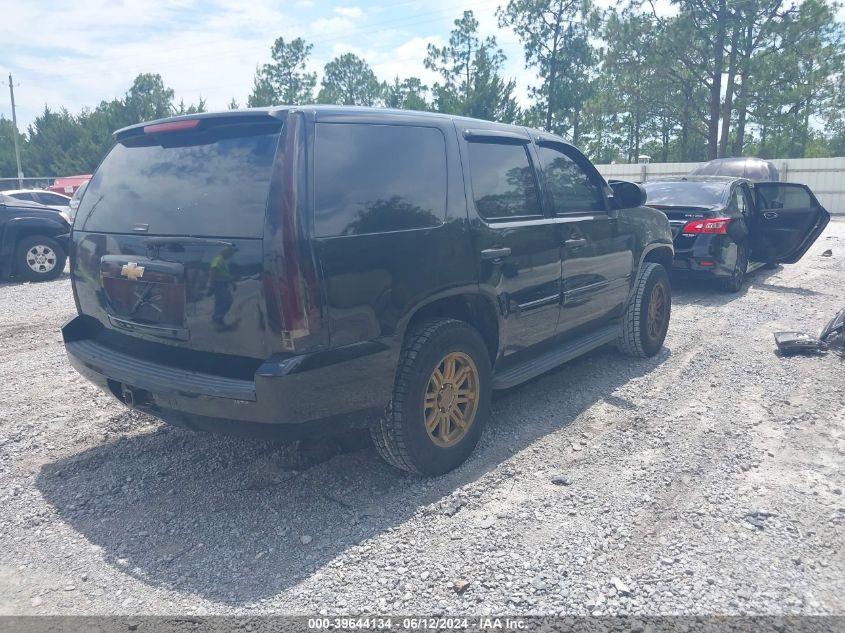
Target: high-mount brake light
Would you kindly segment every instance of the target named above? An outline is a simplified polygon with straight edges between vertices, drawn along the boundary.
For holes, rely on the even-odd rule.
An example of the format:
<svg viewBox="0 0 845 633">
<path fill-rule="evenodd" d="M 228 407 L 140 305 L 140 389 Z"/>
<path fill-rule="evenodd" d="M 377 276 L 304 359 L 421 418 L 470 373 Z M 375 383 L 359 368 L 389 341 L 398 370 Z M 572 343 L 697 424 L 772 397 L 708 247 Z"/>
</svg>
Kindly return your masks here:
<svg viewBox="0 0 845 633">
<path fill-rule="evenodd" d="M 685 234 L 726 234 L 731 218 L 720 217 L 716 218 L 707 218 L 688 222 L 683 228 L 681 232 Z"/>
<path fill-rule="evenodd" d="M 189 119 L 185 120 L 181 120 L 149 125 L 144 127 L 143 130 L 145 134 L 151 134 L 171 132 L 193 129 L 197 127 L 199 123 L 199 119 Z"/>
</svg>

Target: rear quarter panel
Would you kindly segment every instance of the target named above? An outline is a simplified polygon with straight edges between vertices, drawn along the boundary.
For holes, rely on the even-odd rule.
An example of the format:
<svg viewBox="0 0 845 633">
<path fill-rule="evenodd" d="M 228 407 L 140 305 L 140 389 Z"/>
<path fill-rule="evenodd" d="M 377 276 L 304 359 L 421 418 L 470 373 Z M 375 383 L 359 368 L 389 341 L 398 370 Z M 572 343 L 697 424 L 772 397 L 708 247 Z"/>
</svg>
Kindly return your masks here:
<svg viewBox="0 0 845 633">
<path fill-rule="evenodd" d="M 672 237 L 668 219 L 665 214 L 657 210 L 645 206 L 621 210 L 618 217 L 620 232 L 632 234 L 633 238 L 633 260 L 636 264 L 637 268 L 631 278 L 632 288 L 645 256 L 654 249 L 662 247 L 668 247 L 672 250 Z"/>
<path fill-rule="evenodd" d="M 366 116 L 325 115 L 315 122 L 435 126 L 444 134 L 446 149 L 447 195 L 445 216 L 440 226 L 369 234 L 313 238 L 321 273 L 324 302 L 324 316 L 327 320 L 331 346 L 336 347 L 366 341 L 380 340 L 395 348 L 400 344 L 403 330 L 412 314 L 433 299 L 470 290 L 477 292 L 476 266 L 472 254 L 460 160 L 454 126 L 449 119 L 415 121 L 414 117 L 398 114 L 393 118 L 381 115 L 371 120 Z M 312 125 L 310 137 L 315 133 Z"/>
</svg>

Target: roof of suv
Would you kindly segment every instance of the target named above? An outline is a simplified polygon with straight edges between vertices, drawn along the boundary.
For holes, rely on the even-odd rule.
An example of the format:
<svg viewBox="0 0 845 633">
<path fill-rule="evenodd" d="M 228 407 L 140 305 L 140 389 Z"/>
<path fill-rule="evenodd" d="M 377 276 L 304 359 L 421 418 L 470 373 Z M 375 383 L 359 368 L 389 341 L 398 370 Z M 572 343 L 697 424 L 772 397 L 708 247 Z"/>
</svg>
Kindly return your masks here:
<svg viewBox="0 0 845 633">
<path fill-rule="evenodd" d="M 421 120 L 432 119 L 448 120 L 485 127 L 494 127 L 504 130 L 524 131 L 529 129 L 533 134 L 551 137 L 566 143 L 562 138 L 554 134 L 522 126 L 435 112 L 388 108 L 317 104 L 313 105 L 289 105 L 208 112 L 170 117 L 143 122 L 122 128 L 113 133 L 118 139 L 130 132 L 151 125 L 183 120 L 235 117 L 266 117 L 281 118 L 282 114 L 290 110 L 313 112 L 318 115 L 359 116 L 363 117 L 382 116 L 386 118 L 399 117 Z"/>
</svg>

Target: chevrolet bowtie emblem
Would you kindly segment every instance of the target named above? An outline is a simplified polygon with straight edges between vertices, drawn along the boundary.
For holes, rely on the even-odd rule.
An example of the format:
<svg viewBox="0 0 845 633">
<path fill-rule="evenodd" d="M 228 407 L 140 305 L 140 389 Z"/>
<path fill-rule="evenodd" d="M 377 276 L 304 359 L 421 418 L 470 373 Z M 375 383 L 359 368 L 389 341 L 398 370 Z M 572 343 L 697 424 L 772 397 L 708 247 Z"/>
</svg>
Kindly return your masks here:
<svg viewBox="0 0 845 633">
<path fill-rule="evenodd" d="M 133 280 L 137 280 L 143 276 L 145 270 L 143 266 L 138 266 L 138 264 L 134 262 L 129 262 L 121 267 L 121 275 Z"/>
</svg>

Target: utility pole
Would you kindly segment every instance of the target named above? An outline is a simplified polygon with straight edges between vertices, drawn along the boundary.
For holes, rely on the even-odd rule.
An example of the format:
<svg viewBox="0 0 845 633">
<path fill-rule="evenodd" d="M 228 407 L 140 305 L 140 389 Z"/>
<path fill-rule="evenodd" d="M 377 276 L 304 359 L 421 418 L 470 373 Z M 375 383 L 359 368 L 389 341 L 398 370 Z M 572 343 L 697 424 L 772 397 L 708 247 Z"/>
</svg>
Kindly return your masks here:
<svg viewBox="0 0 845 633">
<path fill-rule="evenodd" d="M 21 164 L 18 136 L 18 131 L 16 119 L 16 113 L 14 95 L 14 86 L 11 72 L 9 75 L 9 85 L 11 100 L 13 127 L 13 132 L 14 146 L 17 166 L 18 188 L 23 189 L 23 174 Z"/>
</svg>

